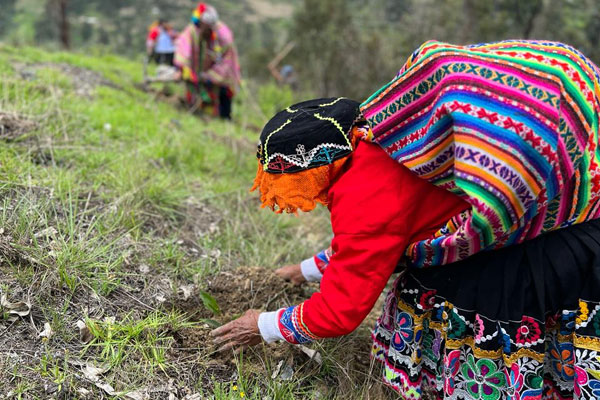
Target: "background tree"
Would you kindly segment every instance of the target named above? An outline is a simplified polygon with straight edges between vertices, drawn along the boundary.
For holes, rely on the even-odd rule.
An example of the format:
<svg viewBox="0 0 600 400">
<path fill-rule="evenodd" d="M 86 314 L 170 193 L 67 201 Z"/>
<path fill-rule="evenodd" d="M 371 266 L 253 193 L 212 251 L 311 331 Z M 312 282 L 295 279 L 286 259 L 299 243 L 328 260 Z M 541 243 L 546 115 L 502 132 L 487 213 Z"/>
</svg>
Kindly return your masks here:
<svg viewBox="0 0 600 400">
<path fill-rule="evenodd" d="M 57 0 L 57 4 L 59 17 L 59 31 L 60 41 L 64 49 L 70 49 L 70 31 L 69 22 L 67 14 L 68 0 Z"/>
</svg>

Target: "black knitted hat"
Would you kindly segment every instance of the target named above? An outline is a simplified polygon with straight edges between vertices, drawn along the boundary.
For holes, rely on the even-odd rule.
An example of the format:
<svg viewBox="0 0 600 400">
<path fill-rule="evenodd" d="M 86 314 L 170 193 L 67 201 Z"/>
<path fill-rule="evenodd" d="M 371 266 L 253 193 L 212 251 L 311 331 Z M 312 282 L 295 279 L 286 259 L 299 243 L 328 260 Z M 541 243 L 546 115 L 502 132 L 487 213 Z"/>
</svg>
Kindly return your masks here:
<svg viewBox="0 0 600 400">
<path fill-rule="evenodd" d="M 329 164 L 351 153 L 353 149 L 350 135 L 350 131 L 355 121 L 360 118 L 359 102 L 343 98 L 323 98 L 303 102 L 293 105 L 278 113 L 266 124 L 260 136 L 257 155 L 264 170 L 270 173 L 292 173 Z"/>
</svg>

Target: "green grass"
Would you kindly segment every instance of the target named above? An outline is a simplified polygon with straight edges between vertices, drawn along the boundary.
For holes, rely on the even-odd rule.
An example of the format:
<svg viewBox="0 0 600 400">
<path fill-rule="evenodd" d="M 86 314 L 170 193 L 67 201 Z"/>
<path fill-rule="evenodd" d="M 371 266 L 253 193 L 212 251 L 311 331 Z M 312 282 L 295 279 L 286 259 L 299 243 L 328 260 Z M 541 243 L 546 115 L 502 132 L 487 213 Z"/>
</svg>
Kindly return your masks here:
<svg viewBox="0 0 600 400">
<path fill-rule="evenodd" d="M 235 102 L 234 123 L 197 118 L 136 88 L 142 77 L 141 63 L 105 54 L 86 55 L 0 46 L 0 113 L 35 122 L 35 128 L 13 140 L 2 140 L 0 151 L 0 292 L 11 301 L 26 301 L 32 304 L 31 315 L 14 321 L 5 310 L 0 310 L 0 394 L 12 393 L 13 398 L 81 397 L 89 391 L 91 398 L 126 398 L 126 392 L 170 385 L 180 395 L 197 393 L 219 399 L 247 399 L 367 398 L 376 378 L 353 370 L 353 356 L 342 349 L 360 342 L 361 352 L 368 355 L 368 329 L 344 339 L 319 344 L 324 360 L 322 367 L 303 361 L 292 381 L 271 380 L 270 373 L 280 359 L 295 355 L 301 361 L 298 351 L 281 345 L 281 354 L 266 348 L 255 349 L 224 372 L 215 367 L 207 344 L 175 354 L 177 335 L 188 329 L 205 329 L 172 301 L 160 302 L 159 297 L 176 298 L 179 286 L 195 284 L 202 289 L 213 274 L 248 264 L 271 268 L 298 261 L 320 248 L 328 239 L 327 214 L 323 210 L 303 216 L 277 216 L 260 208 L 255 195 L 248 193 L 256 169 L 255 142 L 265 117 L 292 100 L 291 93 L 266 86 L 254 97 L 246 85 Z M 100 380 L 113 386 L 116 394 L 110 395 L 82 375 L 82 365 L 90 364 L 110 367 Z M 91 86 L 82 93 L 77 70 L 66 71 L 64 65 L 92 71 L 112 85 Z M 76 321 L 85 321 L 94 338 L 88 343 L 80 342 Z M 55 334 L 48 339 L 37 336 L 47 321 Z"/>
</svg>

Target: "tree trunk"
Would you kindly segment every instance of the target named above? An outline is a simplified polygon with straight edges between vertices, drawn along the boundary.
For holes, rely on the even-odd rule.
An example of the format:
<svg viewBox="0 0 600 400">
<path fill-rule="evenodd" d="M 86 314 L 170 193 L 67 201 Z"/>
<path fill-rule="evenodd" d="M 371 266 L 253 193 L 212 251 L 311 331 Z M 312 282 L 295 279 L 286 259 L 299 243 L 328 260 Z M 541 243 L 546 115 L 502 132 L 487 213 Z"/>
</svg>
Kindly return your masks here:
<svg viewBox="0 0 600 400">
<path fill-rule="evenodd" d="M 473 31 L 474 27 L 477 26 L 477 20 L 475 16 L 475 3 L 471 0 L 464 0 L 462 5 L 464 18 L 463 25 L 460 36 L 461 44 L 466 44 L 470 42 L 474 38 Z"/>
<path fill-rule="evenodd" d="M 536 0 L 531 7 L 529 15 L 524 25 L 523 34 L 523 39 L 529 39 L 534 26 L 534 22 L 536 17 L 540 14 L 543 8 L 543 4 L 542 0 Z"/>
<path fill-rule="evenodd" d="M 70 49 L 70 29 L 67 14 L 67 6 L 68 0 L 58 0 L 59 16 L 59 24 L 60 40 L 62 45 L 64 49 Z"/>
</svg>

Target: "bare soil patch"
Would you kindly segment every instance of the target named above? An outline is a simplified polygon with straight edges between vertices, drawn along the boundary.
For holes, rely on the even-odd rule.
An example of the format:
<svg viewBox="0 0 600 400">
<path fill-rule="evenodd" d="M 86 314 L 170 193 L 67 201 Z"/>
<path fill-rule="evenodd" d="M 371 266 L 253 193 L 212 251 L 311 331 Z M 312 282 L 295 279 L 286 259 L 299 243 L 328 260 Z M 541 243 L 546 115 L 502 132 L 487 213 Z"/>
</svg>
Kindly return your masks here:
<svg viewBox="0 0 600 400">
<path fill-rule="evenodd" d="M 187 350 L 200 349 L 204 354 L 208 354 L 214 359 L 225 361 L 230 359 L 230 355 L 222 355 L 215 353 L 216 350 L 208 333 L 218 325 L 223 324 L 238 317 L 247 310 L 252 308 L 267 311 L 272 311 L 284 307 L 297 304 L 309 297 L 311 293 L 317 289 L 315 285 L 310 284 L 302 287 L 295 286 L 276 276 L 272 270 L 260 267 L 241 267 L 233 271 L 224 271 L 210 277 L 206 281 L 204 290 L 214 298 L 221 311 L 216 315 L 205 306 L 200 296 L 196 292 L 186 299 L 180 298 L 174 300 L 171 306 L 188 314 L 189 320 L 203 322 L 202 326 L 191 328 L 185 328 L 175 333 L 175 339 L 181 350 Z"/>
<path fill-rule="evenodd" d="M 260 267 L 241 267 L 232 271 L 224 271 L 207 278 L 205 290 L 214 297 L 221 310 L 221 314 L 216 316 L 204 306 L 199 296 L 192 296 L 185 300 L 180 300 L 174 305 L 190 314 L 190 318 L 197 320 L 209 318 L 222 322 L 238 316 L 247 310 L 252 308 L 270 311 L 298 303 L 308 297 L 311 290 L 316 288 L 312 285 L 302 287 L 294 286 L 275 275 L 272 270 Z"/>
<path fill-rule="evenodd" d="M 35 122 L 17 114 L 6 113 L 4 112 L 0 112 L 0 139 L 9 140 L 14 140 L 36 128 L 37 124 Z"/>
<path fill-rule="evenodd" d="M 71 79 L 74 89 L 74 93 L 78 96 L 92 98 L 95 92 L 96 87 L 103 86 L 119 89 L 122 89 L 113 82 L 109 80 L 99 73 L 85 68 L 63 63 L 49 63 L 24 64 L 20 63 L 13 63 L 13 67 L 17 73 L 19 73 L 23 79 L 34 81 L 38 79 L 37 73 L 40 68 L 51 68 L 59 71 Z"/>
</svg>

